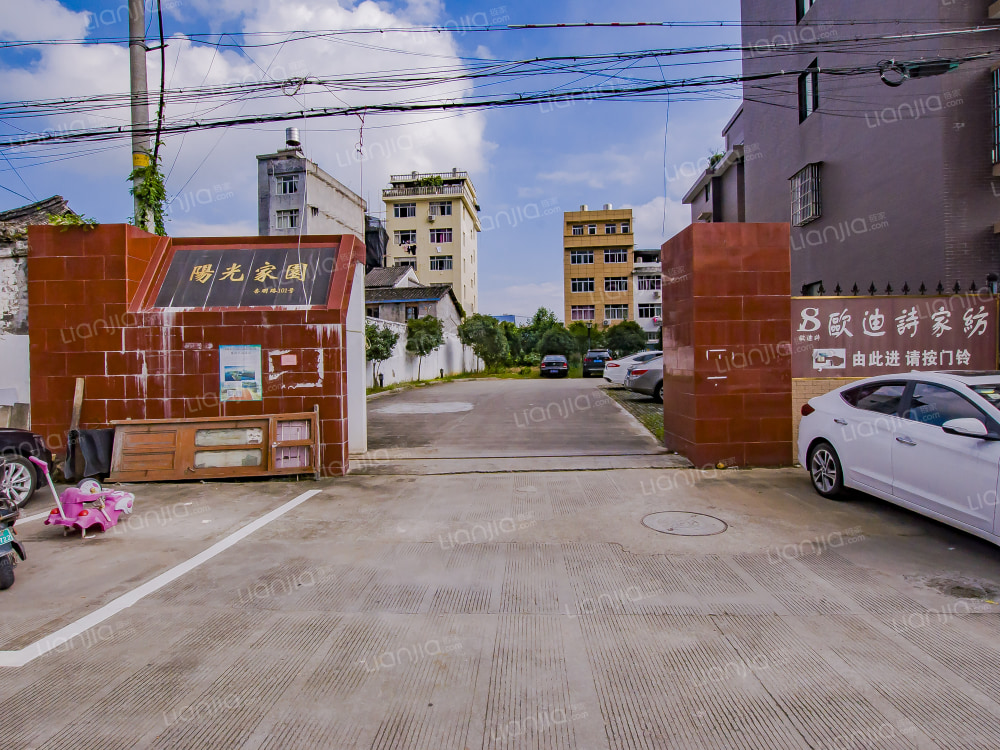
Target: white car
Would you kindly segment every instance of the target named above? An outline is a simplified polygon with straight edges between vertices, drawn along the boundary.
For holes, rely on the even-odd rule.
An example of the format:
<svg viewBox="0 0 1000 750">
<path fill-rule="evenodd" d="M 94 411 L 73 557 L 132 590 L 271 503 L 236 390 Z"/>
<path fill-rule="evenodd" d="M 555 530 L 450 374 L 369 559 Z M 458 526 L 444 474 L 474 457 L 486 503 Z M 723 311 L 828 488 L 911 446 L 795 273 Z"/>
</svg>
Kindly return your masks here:
<svg viewBox="0 0 1000 750">
<path fill-rule="evenodd" d="M 645 351 L 607 362 L 605 365 L 603 376 L 605 380 L 611 383 L 619 385 L 623 385 L 629 368 L 637 364 L 644 363 L 662 355 L 662 351 Z"/>
<path fill-rule="evenodd" d="M 845 487 L 857 489 L 1000 544 L 1000 519 L 996 513 L 1000 472 L 1000 372 L 914 372 L 862 380 L 810 400 L 803 407 L 798 439 L 799 461 L 808 469 L 815 491 L 828 498 L 841 498 Z"/>
</svg>

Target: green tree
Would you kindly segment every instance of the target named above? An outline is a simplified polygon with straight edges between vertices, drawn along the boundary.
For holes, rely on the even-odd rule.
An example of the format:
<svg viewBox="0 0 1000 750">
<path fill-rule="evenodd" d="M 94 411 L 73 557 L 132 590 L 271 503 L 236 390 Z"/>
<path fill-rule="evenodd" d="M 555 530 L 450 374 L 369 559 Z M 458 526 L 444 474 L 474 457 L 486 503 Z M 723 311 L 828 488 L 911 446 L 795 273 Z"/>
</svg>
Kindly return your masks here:
<svg viewBox="0 0 1000 750">
<path fill-rule="evenodd" d="M 549 329 L 562 326 L 552 311 L 544 307 L 540 307 L 533 316 L 530 322 L 520 329 L 521 348 L 524 353 L 539 352 L 539 345 L 542 338 Z"/>
<path fill-rule="evenodd" d="M 505 365 L 509 356 L 509 346 L 505 333 L 496 319 L 491 316 L 475 314 L 463 322 L 458 328 L 459 337 L 463 344 L 471 346 L 476 356 L 482 359 L 488 372 L 495 372 Z"/>
<path fill-rule="evenodd" d="M 423 358 L 441 346 L 444 342 L 442 321 L 433 316 L 426 316 L 425 318 L 407 320 L 407 336 L 406 349 L 409 353 L 419 357 L 418 368 L 418 380 L 421 380 L 421 371 Z"/>
<path fill-rule="evenodd" d="M 604 335 L 605 342 L 616 358 L 626 356 L 644 350 L 647 342 L 646 333 L 636 321 L 624 321 L 609 328 Z"/>
<path fill-rule="evenodd" d="M 582 355 L 586 353 L 588 349 L 600 348 L 605 345 L 604 332 L 594 324 L 589 329 L 585 322 L 579 321 L 574 321 L 567 328 L 569 332 L 573 335 L 575 342 L 575 351 Z"/>
<path fill-rule="evenodd" d="M 524 364 L 523 357 L 523 352 L 519 330 L 515 323 L 508 321 L 500 321 L 500 327 L 507 340 L 508 347 L 510 354 L 510 361 L 517 364 Z"/>
<path fill-rule="evenodd" d="M 551 327 L 544 333 L 538 345 L 538 353 L 544 356 L 551 354 L 560 354 L 568 357 L 576 350 L 576 340 L 572 334 L 564 327 L 560 325 Z"/>
<path fill-rule="evenodd" d="M 376 383 L 381 363 L 390 358 L 399 339 L 400 335 L 387 327 L 380 326 L 374 323 L 366 323 L 365 327 L 366 349 L 366 359 L 373 363 L 373 387 Z"/>
</svg>

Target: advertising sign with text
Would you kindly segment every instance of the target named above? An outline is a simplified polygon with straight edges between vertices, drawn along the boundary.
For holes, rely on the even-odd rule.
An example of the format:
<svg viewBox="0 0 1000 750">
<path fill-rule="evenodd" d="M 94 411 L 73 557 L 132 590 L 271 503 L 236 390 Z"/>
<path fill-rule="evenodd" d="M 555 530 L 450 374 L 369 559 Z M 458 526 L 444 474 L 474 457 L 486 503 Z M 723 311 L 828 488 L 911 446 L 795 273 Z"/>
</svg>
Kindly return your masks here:
<svg viewBox="0 0 1000 750">
<path fill-rule="evenodd" d="M 916 370 L 997 370 L 998 298 L 987 294 L 970 293 L 945 297 L 801 297 L 792 299 L 793 378 L 842 377 L 864 377 Z"/>
</svg>

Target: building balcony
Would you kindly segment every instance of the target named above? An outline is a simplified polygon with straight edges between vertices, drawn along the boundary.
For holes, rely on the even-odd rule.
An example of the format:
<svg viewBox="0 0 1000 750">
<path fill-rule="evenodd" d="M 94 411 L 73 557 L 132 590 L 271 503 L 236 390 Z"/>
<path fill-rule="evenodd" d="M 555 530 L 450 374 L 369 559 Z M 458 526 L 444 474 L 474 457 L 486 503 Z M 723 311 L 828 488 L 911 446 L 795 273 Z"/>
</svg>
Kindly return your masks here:
<svg viewBox="0 0 1000 750">
<path fill-rule="evenodd" d="M 463 184 L 456 185 L 400 187 L 395 187 L 383 189 L 382 194 L 384 200 L 397 198 L 416 197 L 459 196 L 463 198 L 471 210 L 479 211 L 480 209 L 476 201 L 476 196 Z"/>
</svg>

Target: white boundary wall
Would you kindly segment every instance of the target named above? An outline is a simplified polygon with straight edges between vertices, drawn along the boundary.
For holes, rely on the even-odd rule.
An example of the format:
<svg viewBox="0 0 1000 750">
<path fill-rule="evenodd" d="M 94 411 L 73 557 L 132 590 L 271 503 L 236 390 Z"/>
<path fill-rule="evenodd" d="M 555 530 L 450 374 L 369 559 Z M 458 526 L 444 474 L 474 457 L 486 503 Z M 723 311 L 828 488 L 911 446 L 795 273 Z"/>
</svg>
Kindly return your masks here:
<svg viewBox="0 0 1000 750">
<path fill-rule="evenodd" d="M 482 369 L 482 363 L 473 353 L 471 347 L 463 347 L 456 334 L 445 332 L 443 345 L 424 358 L 420 370 L 421 377 L 426 380 L 438 377 L 442 369 L 445 375 L 453 375 Z M 393 357 L 379 364 L 379 372 L 383 377 L 384 385 L 417 381 L 419 358 L 406 352 L 406 325 L 400 323 L 368 317 L 365 323 L 374 323 L 384 328 L 389 328 L 400 335 L 393 352 Z M 366 362 L 367 387 L 373 386 L 373 362 Z"/>
</svg>

